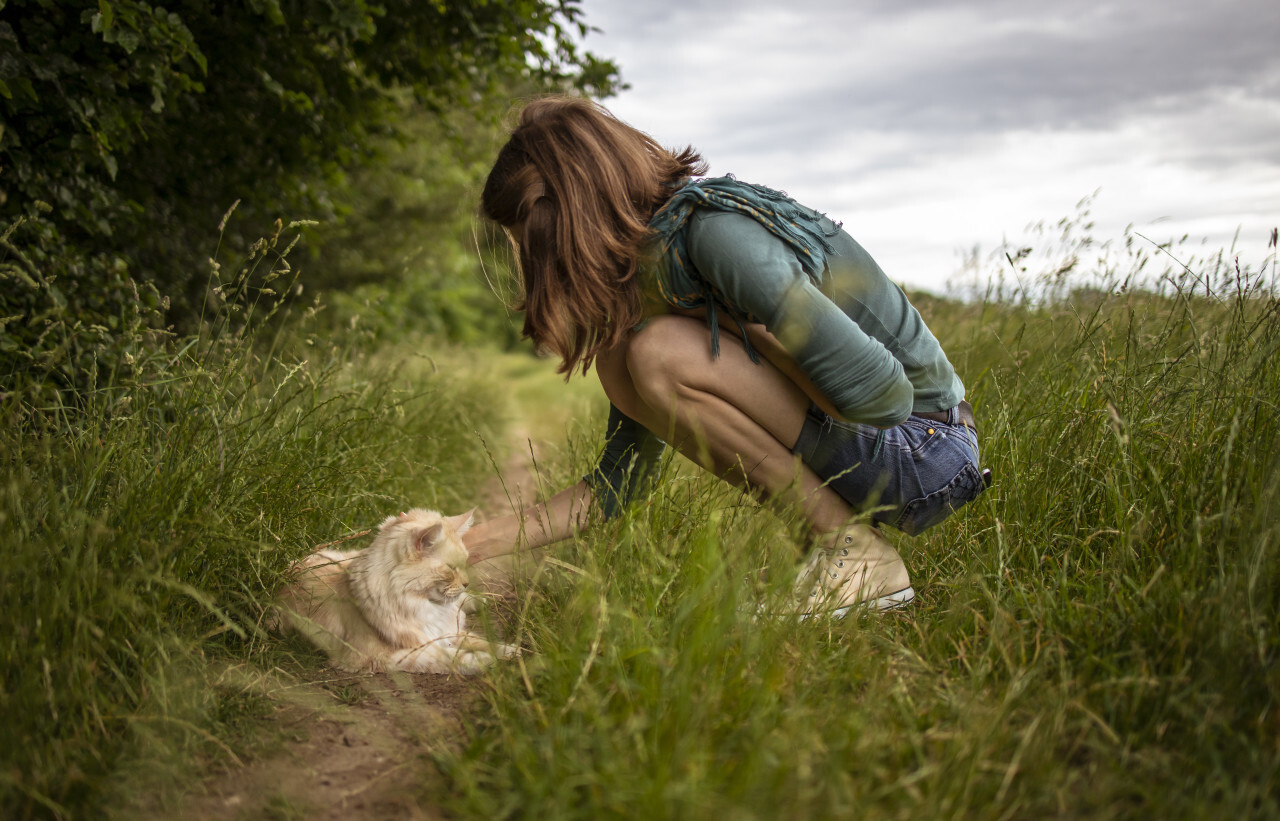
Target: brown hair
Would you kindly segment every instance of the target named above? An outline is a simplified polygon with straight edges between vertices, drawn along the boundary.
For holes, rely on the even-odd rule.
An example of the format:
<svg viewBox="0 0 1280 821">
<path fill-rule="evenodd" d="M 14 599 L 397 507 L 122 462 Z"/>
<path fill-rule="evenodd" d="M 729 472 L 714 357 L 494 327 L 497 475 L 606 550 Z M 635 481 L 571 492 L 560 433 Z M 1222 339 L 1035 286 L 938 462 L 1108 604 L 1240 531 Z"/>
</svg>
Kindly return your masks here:
<svg viewBox="0 0 1280 821">
<path fill-rule="evenodd" d="M 585 374 L 598 352 L 613 347 L 641 318 L 641 292 L 636 274 L 641 247 L 649 237 L 648 221 L 682 179 L 706 172 L 705 162 L 690 146 L 676 154 L 661 147 L 651 137 L 620 121 L 600 105 L 582 98 L 548 97 L 526 104 L 507 143 L 500 151 L 482 192 L 481 205 L 484 216 L 507 228 L 524 225 L 518 243 L 518 265 L 523 285 L 524 336 L 561 356 L 560 373 L 570 374 L 579 366 Z"/>
</svg>

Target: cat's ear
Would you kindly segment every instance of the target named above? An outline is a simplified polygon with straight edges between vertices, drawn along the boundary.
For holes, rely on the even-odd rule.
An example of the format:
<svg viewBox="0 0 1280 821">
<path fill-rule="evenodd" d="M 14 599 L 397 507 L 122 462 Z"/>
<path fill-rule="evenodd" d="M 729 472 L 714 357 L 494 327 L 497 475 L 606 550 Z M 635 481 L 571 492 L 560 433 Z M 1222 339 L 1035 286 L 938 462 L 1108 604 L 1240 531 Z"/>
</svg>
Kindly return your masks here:
<svg viewBox="0 0 1280 821">
<path fill-rule="evenodd" d="M 418 553 L 425 553 L 432 549 L 437 542 L 441 539 L 443 532 L 441 524 L 434 524 L 429 527 L 422 530 L 417 534 L 414 540 L 414 546 Z"/>
<path fill-rule="evenodd" d="M 472 525 L 474 520 L 475 507 L 473 509 L 463 514 L 451 517 L 446 517 L 445 521 L 454 529 L 458 536 L 462 536 Z"/>
</svg>

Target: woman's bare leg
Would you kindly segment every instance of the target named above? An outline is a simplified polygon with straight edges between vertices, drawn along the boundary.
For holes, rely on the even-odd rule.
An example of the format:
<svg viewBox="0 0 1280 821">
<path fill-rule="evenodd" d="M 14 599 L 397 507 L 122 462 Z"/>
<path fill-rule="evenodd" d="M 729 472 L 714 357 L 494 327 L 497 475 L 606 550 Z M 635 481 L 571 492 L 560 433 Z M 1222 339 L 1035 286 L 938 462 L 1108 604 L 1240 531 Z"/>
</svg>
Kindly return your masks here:
<svg viewBox="0 0 1280 821">
<path fill-rule="evenodd" d="M 714 360 L 710 356 L 710 332 L 701 319 L 670 315 L 654 318 L 624 345 L 597 357 L 597 373 L 610 400 L 627 415 L 664 438 L 684 455 L 733 483 L 797 504 L 815 533 L 833 532 L 848 522 L 854 510 L 790 452 L 799 437 L 810 401 L 805 392 L 769 362 L 752 363 L 740 339 L 726 332 L 720 335 L 720 357 Z"/>
<path fill-rule="evenodd" d="M 796 614 L 843 614 L 853 607 L 896 608 L 915 597 L 906 567 L 898 553 L 878 531 L 864 525 L 848 525 L 854 510 L 791 453 L 791 447 L 800 435 L 811 399 L 803 389 L 768 361 L 752 362 L 739 338 L 722 332 L 719 359 L 710 358 L 710 332 L 700 319 L 671 315 L 654 318 L 624 346 L 597 358 L 597 371 L 608 397 L 623 412 L 667 440 L 688 457 L 730 481 L 797 504 L 810 526 L 810 536 L 818 547 L 798 579 Z"/>
</svg>

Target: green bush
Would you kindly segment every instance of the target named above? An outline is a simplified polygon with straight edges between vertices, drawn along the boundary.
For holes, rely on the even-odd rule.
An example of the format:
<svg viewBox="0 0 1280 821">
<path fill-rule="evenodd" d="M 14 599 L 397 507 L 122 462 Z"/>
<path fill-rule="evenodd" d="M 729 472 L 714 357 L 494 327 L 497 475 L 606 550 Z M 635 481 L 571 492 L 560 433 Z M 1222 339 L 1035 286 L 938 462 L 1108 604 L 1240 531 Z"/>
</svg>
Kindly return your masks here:
<svg viewBox="0 0 1280 821">
<path fill-rule="evenodd" d="M 385 342 L 426 332 L 456 341 L 510 347 L 520 340 L 519 325 L 498 294 L 507 283 L 507 246 L 476 215 L 480 189 L 505 133 L 487 118 L 463 111 L 441 116 L 406 107 L 398 136 L 379 141 L 375 147 L 383 159 L 352 173 L 350 180 L 353 195 L 349 210 L 308 237 L 309 258 L 304 262 L 308 289 L 327 288 L 328 315 L 339 325 L 358 312 L 362 324 Z"/>
<path fill-rule="evenodd" d="M 26 401 L 38 404 L 58 403 L 71 394 L 83 394 L 102 382 L 124 377 L 148 346 L 159 344 L 167 300 L 149 283 L 140 285 L 131 277 L 128 262 L 119 256 L 84 254 L 66 244 L 53 223 L 41 217 L 19 219 L 0 232 L 0 394 L 21 393 Z"/>
<path fill-rule="evenodd" d="M 41 201 L 54 209 L 44 217 L 57 229 L 42 240 L 49 254 L 89 259 L 85 289 L 120 257 L 136 279 L 150 281 L 173 300 L 170 321 L 189 321 L 203 305 L 204 237 L 232 202 L 242 201 L 248 231 L 284 212 L 328 219 L 346 207 L 345 175 L 370 158 L 371 140 L 394 131 L 407 98 L 431 112 L 489 111 L 501 88 L 520 83 L 607 93 L 617 73 L 612 64 L 580 51 L 572 35 L 586 30 L 576 1 L 472 0 L 445 3 L 410 0 L 176 0 L 161 7 L 137 0 L 9 0 L 0 10 L 0 220 L 34 217 Z M 242 249 L 257 235 L 232 224 L 228 241 Z"/>
</svg>

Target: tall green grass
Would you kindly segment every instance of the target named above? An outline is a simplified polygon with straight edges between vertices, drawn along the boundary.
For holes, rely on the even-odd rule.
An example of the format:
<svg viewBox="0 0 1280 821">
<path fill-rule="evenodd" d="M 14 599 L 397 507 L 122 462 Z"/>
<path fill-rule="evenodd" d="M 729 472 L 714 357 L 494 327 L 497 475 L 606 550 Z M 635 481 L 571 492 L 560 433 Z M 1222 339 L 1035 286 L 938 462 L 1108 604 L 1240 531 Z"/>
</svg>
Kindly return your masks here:
<svg viewBox="0 0 1280 821">
<path fill-rule="evenodd" d="M 978 301 L 917 300 L 968 384 L 994 486 L 975 504 L 924 537 L 899 540 L 920 596 L 909 612 L 798 624 L 756 617 L 758 603 L 786 595 L 799 531 L 793 512 L 758 505 L 673 459 L 652 494 L 620 520 L 592 525 L 545 566 L 509 631 L 532 652 L 492 671 L 483 709 L 469 720 L 463 750 L 431 745 L 445 787 L 422 798 L 455 817 L 1009 818 L 1280 817 L 1280 675 L 1278 671 L 1280 327 L 1275 282 L 1219 265 L 1193 265 L 1157 280 L 1141 251 L 1084 264 L 1081 244 L 1046 276 Z M 534 428 L 555 428 L 558 390 L 541 392 L 526 369 L 493 369 L 423 350 L 413 359 L 367 345 L 379 328 L 283 323 L 269 316 L 289 272 L 269 242 L 226 275 L 223 304 L 200 338 L 125 345 L 79 401 L 53 402 L 48 390 L 14 391 L 3 400 L 0 587 L 5 619 L 0 635 L 0 813 L 7 817 L 100 815 L 110 806 L 123 766 L 169 758 L 226 758 L 256 697 L 208 684 L 207 669 L 227 659 L 267 664 L 276 641 L 259 630 L 262 609 L 292 559 L 411 503 L 458 511 L 473 505 L 510 382 L 538 395 Z M 599 444 L 599 408 L 565 423 L 571 447 L 540 453 L 541 484 L 553 490 L 579 477 Z"/>
<path fill-rule="evenodd" d="M 220 297 L 201 336 L 180 340 L 139 337 L 123 359 L 129 367 L 101 373 L 89 391 L 57 401 L 44 386 L 18 387 L 0 404 L 0 526 L 3 627 L 0 632 L 0 816 L 95 816 L 111 805 L 121 762 L 229 752 L 221 723 L 233 720 L 243 701 L 237 693 L 210 688 L 203 670 L 210 659 L 251 657 L 271 641 L 259 628 L 264 607 L 286 567 L 313 546 L 374 525 L 389 512 L 413 505 L 466 510 L 489 469 L 482 436 L 491 439 L 496 394 L 472 378 L 439 372 L 424 357 L 393 368 L 341 340 L 310 335 L 306 324 L 287 326 L 263 321 L 280 303 L 271 292 L 289 280 L 285 254 L 273 242 L 256 245 L 251 260 L 213 278 Z M 163 742 L 171 748 L 144 752 L 141 746 Z"/>
<path fill-rule="evenodd" d="M 794 562 L 789 515 L 769 516 L 716 484 L 676 471 L 636 511 L 579 539 L 547 573 L 520 629 L 537 657 L 497 671 L 486 711 L 475 719 L 466 751 L 436 757 L 457 791 L 439 798 L 457 817 L 530 818 L 978 818 L 1273 817 L 1280 815 L 1280 497 L 1280 300 L 1260 276 L 1222 268 L 1171 275 L 1142 289 L 1106 270 L 1088 289 L 1043 289 L 1009 302 L 928 303 L 928 320 L 966 379 L 995 484 L 976 504 L 921 538 L 899 540 L 921 598 L 907 613 L 798 624 L 755 618 L 756 602 L 786 593 L 784 571 L 762 586 L 756 571 Z"/>
</svg>

